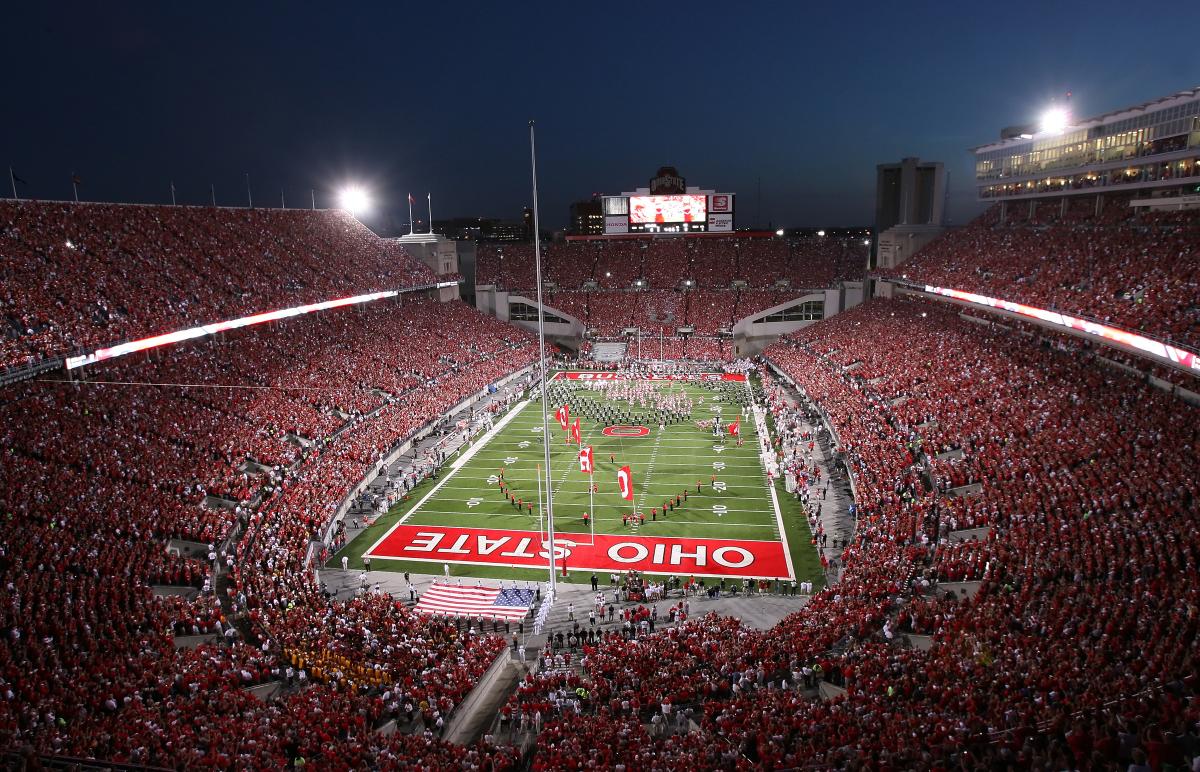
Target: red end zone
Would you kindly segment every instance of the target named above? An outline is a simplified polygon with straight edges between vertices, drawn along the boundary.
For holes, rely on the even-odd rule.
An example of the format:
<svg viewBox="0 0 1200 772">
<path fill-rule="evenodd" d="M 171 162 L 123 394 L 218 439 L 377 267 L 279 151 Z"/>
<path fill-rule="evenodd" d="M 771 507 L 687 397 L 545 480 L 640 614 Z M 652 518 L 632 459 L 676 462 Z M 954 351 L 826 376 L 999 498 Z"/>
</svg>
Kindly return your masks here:
<svg viewBox="0 0 1200 772">
<path fill-rule="evenodd" d="M 565 558 L 568 570 L 615 572 L 634 570 L 648 573 L 711 577 L 791 579 L 781 542 L 746 540 L 701 539 L 680 537 L 648 537 L 595 534 L 595 544 L 590 544 L 591 535 L 566 533 L 556 537 L 556 564 L 559 568 Z M 548 554 L 544 538 L 538 532 L 431 526 L 397 525 L 363 556 L 375 559 L 385 559 L 542 569 L 547 568 Z"/>
</svg>

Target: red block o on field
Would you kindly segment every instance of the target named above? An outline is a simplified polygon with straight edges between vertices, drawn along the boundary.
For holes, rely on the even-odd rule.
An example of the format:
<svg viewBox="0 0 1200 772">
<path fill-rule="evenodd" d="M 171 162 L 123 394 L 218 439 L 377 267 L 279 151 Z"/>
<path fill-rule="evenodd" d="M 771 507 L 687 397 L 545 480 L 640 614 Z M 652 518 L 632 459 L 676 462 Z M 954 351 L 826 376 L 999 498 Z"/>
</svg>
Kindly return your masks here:
<svg viewBox="0 0 1200 772">
<path fill-rule="evenodd" d="M 627 438 L 648 436 L 650 433 L 650 429 L 644 426 L 630 425 L 616 425 L 604 428 L 602 432 L 605 436 Z"/>
</svg>

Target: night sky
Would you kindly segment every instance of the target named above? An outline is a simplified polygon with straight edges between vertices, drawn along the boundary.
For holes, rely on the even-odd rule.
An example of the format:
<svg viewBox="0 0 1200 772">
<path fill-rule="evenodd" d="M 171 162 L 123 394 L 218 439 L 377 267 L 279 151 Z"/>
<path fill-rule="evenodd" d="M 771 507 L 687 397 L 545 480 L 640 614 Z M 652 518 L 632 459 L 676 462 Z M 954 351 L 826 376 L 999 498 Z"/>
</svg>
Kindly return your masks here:
<svg viewBox="0 0 1200 772">
<path fill-rule="evenodd" d="M 1032 121 L 1052 100 L 1072 91 L 1071 112 L 1083 118 L 1200 85 L 1200 2 L 1141 7 L 1134 3 L 953 3 L 599 3 L 237 3 L 6 3 L 0 14 L 3 43 L 2 162 L 29 183 L 17 189 L 22 197 L 69 199 L 73 171 L 82 179 L 81 199 L 168 203 L 173 179 L 180 203 L 207 203 L 212 182 L 220 205 L 245 205 L 245 173 L 249 172 L 256 205 L 306 205 L 312 188 L 322 206 L 345 181 L 361 181 L 376 192 L 382 211 L 366 221 L 383 230 L 406 220 L 405 193 L 433 193 L 434 217 L 487 216 L 516 219 L 530 198 L 527 121 L 537 119 L 542 227 L 563 227 L 571 200 L 646 185 L 658 165 L 674 164 L 692 185 L 737 192 L 739 225 L 842 226 L 871 223 L 875 164 L 913 155 L 948 163 L 951 220 L 959 223 L 976 213 L 968 147 L 994 140 L 1002 126 Z"/>
</svg>

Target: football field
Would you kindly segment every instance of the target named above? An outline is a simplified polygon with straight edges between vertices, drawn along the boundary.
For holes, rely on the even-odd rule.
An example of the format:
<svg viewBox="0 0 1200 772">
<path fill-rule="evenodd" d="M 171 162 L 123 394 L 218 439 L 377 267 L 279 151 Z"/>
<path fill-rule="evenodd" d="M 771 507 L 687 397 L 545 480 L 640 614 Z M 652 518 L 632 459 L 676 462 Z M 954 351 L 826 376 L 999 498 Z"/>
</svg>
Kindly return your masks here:
<svg viewBox="0 0 1200 772">
<path fill-rule="evenodd" d="M 624 378 L 611 373 L 558 373 L 549 385 L 550 471 L 545 472 L 540 395 L 518 402 L 444 465 L 439 478 L 425 482 L 342 550 L 356 565 L 369 556 L 372 569 L 462 575 L 530 579 L 545 578 L 549 554 L 544 512 L 538 510 L 539 486 L 552 489 L 557 571 L 572 581 L 587 582 L 592 574 L 638 570 L 652 575 L 820 581 L 820 570 L 806 522 L 780 483 L 769 485 L 749 384 L 743 376 L 715 374 L 675 379 Z M 581 443 L 574 442 L 554 414 L 569 410 L 568 426 L 578 420 Z M 581 471 L 580 449 L 591 448 L 593 474 Z M 628 466 L 632 483 L 623 494 L 617 470 Z M 736 420 L 742 443 L 728 431 Z M 722 423 L 718 434 L 713 431 L 714 418 Z"/>
</svg>

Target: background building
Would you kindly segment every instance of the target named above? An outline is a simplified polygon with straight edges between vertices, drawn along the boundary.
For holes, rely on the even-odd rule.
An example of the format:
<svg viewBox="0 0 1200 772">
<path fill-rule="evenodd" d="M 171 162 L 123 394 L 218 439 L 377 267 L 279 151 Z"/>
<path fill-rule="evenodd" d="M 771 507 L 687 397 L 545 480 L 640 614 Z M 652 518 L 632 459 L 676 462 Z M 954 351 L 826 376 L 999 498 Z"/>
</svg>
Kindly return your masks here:
<svg viewBox="0 0 1200 772">
<path fill-rule="evenodd" d="M 874 232 L 878 235 L 870 267 L 889 268 L 898 265 L 942 232 L 945 213 L 946 177 L 943 162 L 923 161 L 916 157 L 907 157 L 896 163 L 877 165 L 877 182 Z"/>
<path fill-rule="evenodd" d="M 570 207 L 570 235 L 604 235 L 604 221 L 603 204 L 599 198 L 593 197 L 592 199 L 574 202 Z"/>
</svg>

